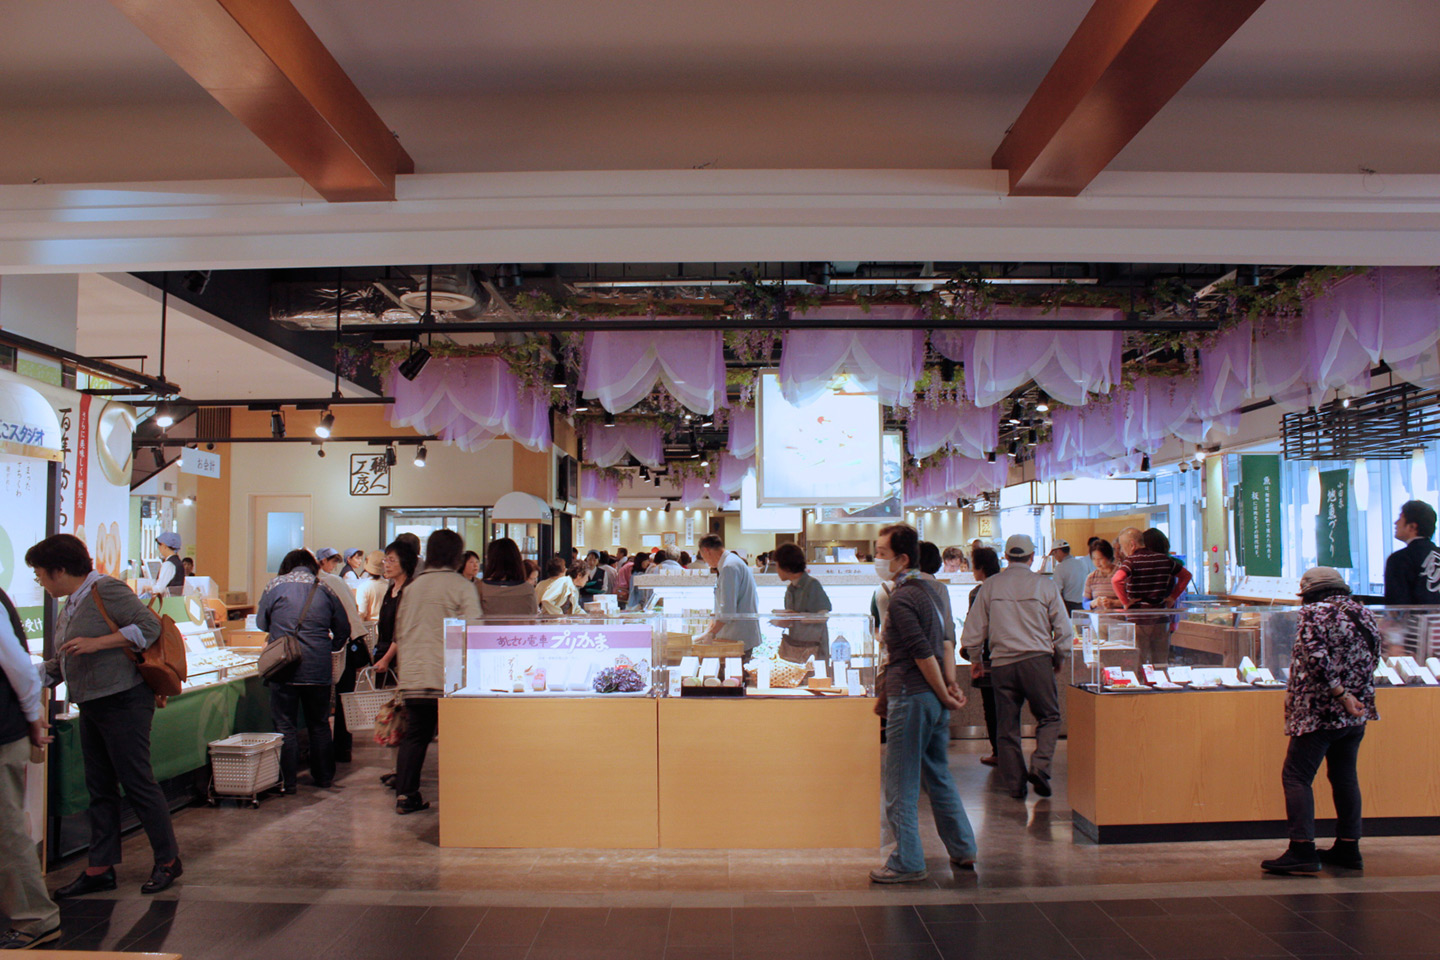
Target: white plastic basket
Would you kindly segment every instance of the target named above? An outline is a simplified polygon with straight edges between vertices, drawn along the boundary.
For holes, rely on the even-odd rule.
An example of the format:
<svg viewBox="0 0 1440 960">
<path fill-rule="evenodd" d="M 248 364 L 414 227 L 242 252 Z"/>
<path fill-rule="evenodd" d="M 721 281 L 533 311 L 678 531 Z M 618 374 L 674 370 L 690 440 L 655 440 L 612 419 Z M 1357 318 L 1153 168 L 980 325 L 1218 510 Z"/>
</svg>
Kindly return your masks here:
<svg viewBox="0 0 1440 960">
<path fill-rule="evenodd" d="M 387 689 L 373 689 L 373 671 L 367 667 L 358 672 L 355 692 L 343 693 L 339 695 L 345 719 L 347 730 L 374 730 L 376 715 L 381 708 L 392 699 L 396 692 L 393 688 Z"/>
<path fill-rule="evenodd" d="M 280 758 L 283 736 L 277 733 L 240 733 L 208 744 L 213 774 L 213 792 L 220 796 L 252 797 L 281 782 Z"/>
<path fill-rule="evenodd" d="M 337 651 L 332 651 L 332 685 L 338 684 L 344 672 L 346 661 L 346 655 L 348 651 L 348 645 Z"/>
</svg>

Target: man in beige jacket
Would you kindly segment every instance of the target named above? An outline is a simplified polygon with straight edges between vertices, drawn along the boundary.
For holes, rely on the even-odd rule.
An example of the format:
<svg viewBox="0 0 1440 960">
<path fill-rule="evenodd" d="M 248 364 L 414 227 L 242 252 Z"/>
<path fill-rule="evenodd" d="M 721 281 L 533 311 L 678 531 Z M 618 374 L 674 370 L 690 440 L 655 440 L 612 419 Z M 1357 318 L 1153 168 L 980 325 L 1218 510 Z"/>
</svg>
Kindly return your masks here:
<svg viewBox="0 0 1440 960">
<path fill-rule="evenodd" d="M 481 613 L 475 585 L 459 573 L 464 558 L 465 542 L 457 532 L 441 529 L 429 535 L 424 570 L 407 585 L 397 616 L 395 642 L 398 661 L 398 686 L 405 705 L 406 726 L 398 751 L 396 777 L 397 813 L 402 815 L 429 808 L 419 791 L 420 777 L 430 742 L 435 736 L 438 724 L 438 698 L 444 694 L 444 621 L 451 618 L 480 619 Z"/>
</svg>

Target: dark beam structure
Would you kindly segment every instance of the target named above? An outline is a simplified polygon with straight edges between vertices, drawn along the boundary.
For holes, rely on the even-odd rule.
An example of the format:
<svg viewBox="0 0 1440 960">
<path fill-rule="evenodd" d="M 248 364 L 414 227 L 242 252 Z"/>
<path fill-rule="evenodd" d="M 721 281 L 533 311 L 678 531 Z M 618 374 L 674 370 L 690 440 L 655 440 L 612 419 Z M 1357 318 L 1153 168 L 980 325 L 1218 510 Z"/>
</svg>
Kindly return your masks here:
<svg viewBox="0 0 1440 960">
<path fill-rule="evenodd" d="M 394 201 L 396 174 L 414 172 L 414 162 L 289 0 L 112 0 L 113 4 L 327 201 Z"/>
<path fill-rule="evenodd" d="M 1077 196 L 1262 4 L 1264 0 L 1096 0 L 992 158 L 992 168 L 1008 170 L 1011 196 Z"/>
</svg>

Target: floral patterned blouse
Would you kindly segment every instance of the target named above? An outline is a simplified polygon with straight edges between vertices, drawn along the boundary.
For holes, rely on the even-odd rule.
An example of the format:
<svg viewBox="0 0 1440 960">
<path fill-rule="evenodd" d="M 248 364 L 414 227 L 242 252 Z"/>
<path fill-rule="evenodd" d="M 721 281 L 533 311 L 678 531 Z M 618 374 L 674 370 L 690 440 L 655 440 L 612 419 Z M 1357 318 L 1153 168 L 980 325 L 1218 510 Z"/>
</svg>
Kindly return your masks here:
<svg viewBox="0 0 1440 960">
<path fill-rule="evenodd" d="M 1303 606 L 1299 612 L 1296 639 L 1293 649 L 1285 709 L 1286 717 L 1285 731 L 1288 736 L 1299 736 L 1316 731 L 1364 725 L 1369 720 L 1377 720 L 1373 676 L 1379 656 L 1380 631 L 1370 611 L 1351 597 L 1341 595 Z M 1352 717 L 1330 691 L 1337 686 L 1356 696 L 1365 708 L 1365 717 Z"/>
</svg>

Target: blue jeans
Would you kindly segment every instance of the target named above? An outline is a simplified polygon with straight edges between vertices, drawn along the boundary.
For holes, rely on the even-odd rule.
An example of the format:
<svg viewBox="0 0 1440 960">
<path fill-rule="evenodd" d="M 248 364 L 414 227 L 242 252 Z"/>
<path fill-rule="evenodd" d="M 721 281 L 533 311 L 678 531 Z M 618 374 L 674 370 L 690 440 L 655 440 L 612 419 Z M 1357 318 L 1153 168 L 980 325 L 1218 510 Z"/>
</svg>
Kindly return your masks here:
<svg viewBox="0 0 1440 960">
<path fill-rule="evenodd" d="M 925 869 L 925 860 L 919 832 L 918 813 L 919 793 L 922 782 L 929 796 L 937 830 L 951 858 L 974 858 L 977 849 L 975 836 L 948 768 L 949 715 L 932 691 L 889 698 L 886 723 L 886 749 L 883 774 L 886 815 L 897 844 L 886 865 L 896 872 L 917 872 Z"/>
</svg>

